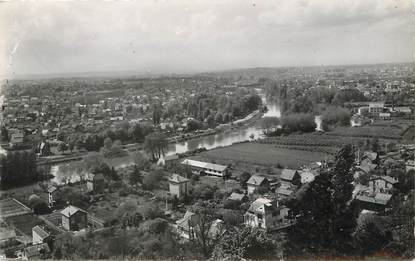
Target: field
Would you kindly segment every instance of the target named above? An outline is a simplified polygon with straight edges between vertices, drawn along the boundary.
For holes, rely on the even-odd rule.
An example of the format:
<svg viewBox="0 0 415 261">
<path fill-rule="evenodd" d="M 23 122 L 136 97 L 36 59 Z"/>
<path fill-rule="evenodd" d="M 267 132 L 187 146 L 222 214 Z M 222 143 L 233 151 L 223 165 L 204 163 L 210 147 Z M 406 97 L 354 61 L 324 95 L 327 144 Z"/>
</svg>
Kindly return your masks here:
<svg viewBox="0 0 415 261">
<path fill-rule="evenodd" d="M 317 161 L 321 161 L 329 157 L 329 154 L 321 151 L 310 151 L 290 149 L 277 147 L 276 145 L 256 142 L 252 142 L 248 143 L 243 143 L 216 149 L 204 152 L 193 158 L 203 159 L 220 164 L 228 165 L 230 163 L 236 164 L 242 166 L 242 165 L 277 166 L 292 168 L 297 168 L 305 164 Z"/>
<path fill-rule="evenodd" d="M 21 215 L 29 213 L 31 213 L 31 210 L 16 200 L 11 198 L 7 198 L 7 199 L 0 200 L 0 218 L 4 218 Z"/>
</svg>

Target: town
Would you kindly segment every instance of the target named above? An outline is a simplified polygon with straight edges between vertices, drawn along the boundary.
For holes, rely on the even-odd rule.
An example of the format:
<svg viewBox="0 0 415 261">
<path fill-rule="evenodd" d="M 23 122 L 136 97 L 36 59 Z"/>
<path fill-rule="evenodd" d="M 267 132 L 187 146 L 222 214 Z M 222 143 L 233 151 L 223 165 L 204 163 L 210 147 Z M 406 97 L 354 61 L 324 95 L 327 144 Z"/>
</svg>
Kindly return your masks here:
<svg viewBox="0 0 415 261">
<path fill-rule="evenodd" d="M 61 78 L 21 80 L 6 80 L 2 83 L 1 114 L 0 244 L 2 255 L 8 258 L 35 259 L 105 259 L 128 258 L 165 259 L 242 259 L 311 258 L 316 256 L 358 258 L 373 256 L 380 258 L 412 258 L 414 253 L 415 125 L 415 63 L 346 66 L 258 68 L 184 75 L 143 77 Z"/>
</svg>

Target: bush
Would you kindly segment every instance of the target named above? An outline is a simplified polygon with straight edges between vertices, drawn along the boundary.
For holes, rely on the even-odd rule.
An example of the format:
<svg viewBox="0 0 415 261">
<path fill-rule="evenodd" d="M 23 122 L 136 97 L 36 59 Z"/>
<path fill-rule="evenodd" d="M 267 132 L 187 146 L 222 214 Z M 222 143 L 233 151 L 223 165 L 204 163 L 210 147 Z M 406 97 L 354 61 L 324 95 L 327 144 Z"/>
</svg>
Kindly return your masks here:
<svg viewBox="0 0 415 261">
<path fill-rule="evenodd" d="M 167 220 L 161 218 L 157 218 L 153 220 L 150 220 L 148 223 L 148 227 L 149 231 L 153 233 L 158 234 L 165 232 L 169 225 L 169 224 L 167 221 Z"/>
<path fill-rule="evenodd" d="M 143 188 L 147 190 L 152 190 L 158 188 L 163 177 L 163 175 L 162 171 L 158 170 L 154 171 L 153 171 L 146 175 L 143 179 Z"/>
<path fill-rule="evenodd" d="M 316 127 L 316 124 L 314 120 L 314 116 L 312 114 L 302 113 L 295 113 L 293 114 L 289 114 L 282 117 L 281 122 L 283 132 L 288 134 L 294 132 L 311 132 L 315 131 Z"/>
<path fill-rule="evenodd" d="M 328 130 L 329 126 L 333 125 L 348 126 L 350 125 L 350 121 L 351 117 L 350 111 L 346 109 L 340 107 L 330 106 L 322 113 L 322 118 L 321 116 L 322 121 L 322 125 L 324 130 Z"/>
</svg>

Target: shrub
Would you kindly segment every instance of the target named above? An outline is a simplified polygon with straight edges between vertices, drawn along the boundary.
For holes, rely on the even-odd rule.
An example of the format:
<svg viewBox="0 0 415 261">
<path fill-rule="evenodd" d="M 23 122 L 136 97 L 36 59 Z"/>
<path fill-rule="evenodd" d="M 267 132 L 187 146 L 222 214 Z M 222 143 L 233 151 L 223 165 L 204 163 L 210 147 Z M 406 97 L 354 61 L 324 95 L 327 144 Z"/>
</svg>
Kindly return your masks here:
<svg viewBox="0 0 415 261">
<path fill-rule="evenodd" d="M 322 126 L 324 130 L 328 130 L 329 126 L 332 125 L 349 126 L 351 117 L 350 111 L 344 108 L 332 106 L 329 106 L 322 114 Z"/>
<path fill-rule="evenodd" d="M 292 114 L 289 114 L 282 117 L 281 122 L 283 132 L 288 134 L 294 132 L 312 132 L 316 129 L 316 124 L 314 120 L 314 116 L 312 114 L 302 113 L 296 113 Z"/>
</svg>

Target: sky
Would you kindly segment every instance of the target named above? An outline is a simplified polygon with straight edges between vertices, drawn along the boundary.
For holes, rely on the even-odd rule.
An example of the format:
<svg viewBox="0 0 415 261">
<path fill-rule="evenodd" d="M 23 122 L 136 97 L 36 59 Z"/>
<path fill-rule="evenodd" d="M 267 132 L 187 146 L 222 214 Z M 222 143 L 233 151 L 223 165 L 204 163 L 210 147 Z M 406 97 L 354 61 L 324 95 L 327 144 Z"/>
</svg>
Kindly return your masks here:
<svg viewBox="0 0 415 261">
<path fill-rule="evenodd" d="M 253 67 L 299 66 L 407 62 L 414 60 L 415 44 L 414 0 L 202 0 L 158 0 L 120 1 L 8 1 L 0 3 L 0 75 L 12 78 L 20 75 L 113 71 L 125 71 L 163 73 L 175 73 L 196 72 Z"/>
</svg>

